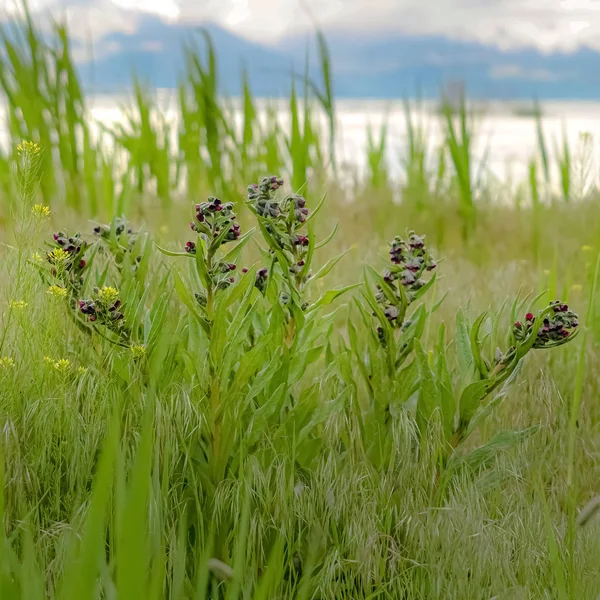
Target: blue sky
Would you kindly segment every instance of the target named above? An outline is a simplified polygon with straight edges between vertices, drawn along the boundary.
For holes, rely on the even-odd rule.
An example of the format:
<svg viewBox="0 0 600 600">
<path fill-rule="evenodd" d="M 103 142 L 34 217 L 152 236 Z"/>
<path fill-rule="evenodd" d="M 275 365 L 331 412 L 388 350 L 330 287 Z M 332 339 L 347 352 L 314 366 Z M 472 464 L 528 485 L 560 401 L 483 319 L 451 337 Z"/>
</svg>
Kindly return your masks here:
<svg viewBox="0 0 600 600">
<path fill-rule="evenodd" d="M 159 15 L 166 20 L 194 23 L 214 21 L 242 36 L 265 43 L 274 43 L 291 34 L 309 30 L 314 20 L 326 29 L 352 31 L 359 35 L 384 31 L 417 34 L 441 34 L 456 38 L 493 43 L 503 48 L 510 48 L 533 45 L 548 51 L 555 49 L 570 50 L 586 44 L 600 49 L 600 0 L 29 0 L 33 10 L 43 13 L 49 9 L 54 15 L 67 14 L 74 34 L 98 38 L 111 31 L 135 32 L 137 18 L 144 13 Z M 10 11 L 16 0 L 0 0 L 0 6 Z"/>
</svg>

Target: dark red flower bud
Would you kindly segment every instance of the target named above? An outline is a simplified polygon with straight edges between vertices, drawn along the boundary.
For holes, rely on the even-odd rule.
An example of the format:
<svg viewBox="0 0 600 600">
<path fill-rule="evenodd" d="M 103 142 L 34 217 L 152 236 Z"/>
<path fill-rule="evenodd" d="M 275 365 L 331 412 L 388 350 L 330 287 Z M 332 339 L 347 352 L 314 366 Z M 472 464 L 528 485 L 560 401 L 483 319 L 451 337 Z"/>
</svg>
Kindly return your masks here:
<svg viewBox="0 0 600 600">
<path fill-rule="evenodd" d="M 534 321 L 534 315 L 531 313 L 527 313 L 526 316 L 526 320 L 529 321 Z"/>
<path fill-rule="evenodd" d="M 79 266 L 81 269 L 85 268 L 85 267 L 87 263 L 85 259 L 82 259 L 80 262 Z"/>
<path fill-rule="evenodd" d="M 241 270 L 244 274 L 248 273 L 248 268 L 245 267 Z"/>
<path fill-rule="evenodd" d="M 517 321 L 514 325 L 515 328 L 521 328 L 522 326 L 521 322 Z"/>
</svg>

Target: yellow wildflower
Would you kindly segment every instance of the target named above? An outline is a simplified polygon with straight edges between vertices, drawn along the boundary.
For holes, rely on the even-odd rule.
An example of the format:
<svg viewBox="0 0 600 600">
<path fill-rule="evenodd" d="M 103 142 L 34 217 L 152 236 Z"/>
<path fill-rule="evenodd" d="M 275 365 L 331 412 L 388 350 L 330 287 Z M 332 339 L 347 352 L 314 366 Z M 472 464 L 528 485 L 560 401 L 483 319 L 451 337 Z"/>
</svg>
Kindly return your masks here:
<svg viewBox="0 0 600 600">
<path fill-rule="evenodd" d="M 50 214 L 50 208 L 47 206 L 40 204 L 35 204 L 32 208 L 32 213 L 33 213 L 35 217 L 40 218 L 48 217 Z"/>
<path fill-rule="evenodd" d="M 17 147 L 17 151 L 20 156 L 36 156 L 40 154 L 43 148 L 37 143 L 29 141 L 22 141 Z"/>
<path fill-rule="evenodd" d="M 56 285 L 52 285 L 47 289 L 47 293 L 52 296 L 58 299 L 66 297 L 67 293 L 66 289 L 60 286 Z"/>
<path fill-rule="evenodd" d="M 583 245 L 581 249 L 584 252 L 591 252 L 593 250 L 592 246 L 588 245 Z"/>
<path fill-rule="evenodd" d="M 70 259 L 70 254 L 62 248 L 57 248 L 48 253 L 48 258 L 51 263 L 55 265 L 61 265 Z"/>
<path fill-rule="evenodd" d="M 0 358 L 0 367 L 7 369 L 15 366 L 15 362 L 13 358 L 9 357 L 4 357 Z"/>
<path fill-rule="evenodd" d="M 142 345 L 133 345 L 129 348 L 132 354 L 134 359 L 139 359 L 145 356 L 146 352 L 146 346 Z"/>
<path fill-rule="evenodd" d="M 105 286 L 97 291 L 97 298 L 99 303 L 105 307 L 108 308 L 112 307 L 119 298 L 119 292 L 115 287 Z"/>
<path fill-rule="evenodd" d="M 28 304 L 24 300 L 20 300 L 16 301 L 14 300 L 9 303 L 9 307 L 13 310 L 20 310 L 24 309 L 27 305 Z"/>
<path fill-rule="evenodd" d="M 77 374 L 80 375 L 80 376 L 85 374 L 88 370 L 86 367 L 80 366 L 79 366 L 77 370 Z"/>
<path fill-rule="evenodd" d="M 55 362 L 52 358 L 48 356 L 44 356 L 43 359 L 46 363 L 51 364 L 53 364 Z"/>
<path fill-rule="evenodd" d="M 34 252 L 32 255 L 31 260 L 35 263 L 39 264 L 43 262 L 43 258 L 41 254 L 38 252 Z"/>
<path fill-rule="evenodd" d="M 70 369 L 71 365 L 70 361 L 67 359 L 60 359 L 53 364 L 54 368 L 58 371 L 62 373 L 66 372 Z"/>
</svg>

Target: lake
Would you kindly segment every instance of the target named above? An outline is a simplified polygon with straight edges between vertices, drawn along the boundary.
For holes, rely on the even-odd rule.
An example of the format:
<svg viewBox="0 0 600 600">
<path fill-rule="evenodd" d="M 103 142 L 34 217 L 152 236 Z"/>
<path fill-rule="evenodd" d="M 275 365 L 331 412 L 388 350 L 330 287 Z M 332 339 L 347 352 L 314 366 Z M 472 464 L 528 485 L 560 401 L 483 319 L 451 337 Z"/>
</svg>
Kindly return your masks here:
<svg viewBox="0 0 600 600">
<path fill-rule="evenodd" d="M 497 102 L 476 105 L 475 134 L 473 146 L 474 174 L 478 173 L 484 156 L 486 168 L 481 171 L 485 178 L 492 178 L 511 187 L 527 180 L 529 160 L 536 154 L 537 144 L 535 117 L 524 109 L 524 104 Z M 338 100 L 336 104 L 338 133 L 336 143 L 338 161 L 354 171 L 363 172 L 366 162 L 367 132 L 370 126 L 377 140 L 382 124 L 387 123 L 388 143 L 386 156 L 390 174 L 394 177 L 401 177 L 403 160 L 406 144 L 406 122 L 402 101 L 354 100 Z M 542 105 L 544 130 L 554 168 L 552 177 L 557 181 L 556 155 L 562 144 L 564 130 L 572 156 L 575 185 L 580 171 L 595 182 L 598 151 L 596 133 L 600 131 L 600 103 L 586 102 L 546 102 Z M 110 124 L 123 119 L 120 107 L 128 99 L 114 96 L 94 96 L 88 101 L 92 120 Z M 432 150 L 438 147 L 443 138 L 442 123 L 433 102 L 424 102 L 419 114 L 413 112 L 413 118 L 420 118 L 426 128 Z M 158 102 L 168 122 L 177 123 L 176 97 L 172 91 L 158 90 Z M 267 106 L 279 106 L 278 114 L 283 124 L 286 120 L 287 100 L 258 100 L 259 113 L 264 122 Z M 238 127 L 241 120 L 240 110 L 234 109 L 235 117 Z M 239 104 L 232 100 L 233 107 Z"/>
</svg>

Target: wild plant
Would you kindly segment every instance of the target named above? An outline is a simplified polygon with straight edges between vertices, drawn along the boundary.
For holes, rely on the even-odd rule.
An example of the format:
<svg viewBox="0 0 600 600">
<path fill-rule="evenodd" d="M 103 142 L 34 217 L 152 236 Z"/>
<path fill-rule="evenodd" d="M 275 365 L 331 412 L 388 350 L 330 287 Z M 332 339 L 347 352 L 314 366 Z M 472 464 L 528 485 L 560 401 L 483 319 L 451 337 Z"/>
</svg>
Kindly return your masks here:
<svg viewBox="0 0 600 600">
<path fill-rule="evenodd" d="M 382 276 L 367 265 L 363 297 L 371 313 L 357 301 L 364 322 L 371 332 L 366 350 L 361 347 L 355 326 L 349 323 L 350 343 L 372 402 L 368 412 L 371 424 L 378 434 L 372 433 L 373 445 L 380 449 L 386 445 L 379 436 L 385 436 L 391 415 L 403 406 L 413 413 L 423 440 L 429 440 L 431 427 L 437 423 L 443 431 L 440 458 L 442 467 L 448 465 L 455 452 L 479 425 L 487 418 L 515 382 L 525 357 L 531 350 L 555 348 L 573 340 L 578 332 L 578 316 L 565 303 L 556 301 L 534 314 L 535 306 L 541 295 L 531 302 L 522 320 L 518 320 L 519 312 L 525 312 L 526 301 L 515 300 L 511 313 L 511 324 L 506 335 L 506 342 L 502 344 L 500 333 L 503 321 L 502 311 L 495 313 L 486 310 L 470 325 L 462 309 L 457 313 L 455 337 L 453 342 L 456 365 L 452 366 L 447 359 L 446 327 L 440 323 L 437 341 L 433 349 L 427 351 L 421 339 L 439 303 L 434 304 L 429 310 L 423 302 L 411 311 L 411 307 L 435 285 L 435 274 L 427 280 L 426 275 L 438 267 L 423 237 L 410 231 L 406 240 L 397 236 L 390 244 L 390 263 Z M 484 347 L 492 344 L 495 349 L 492 355 L 486 354 Z M 519 440 L 519 432 L 509 432 L 508 438 Z M 379 321 L 376 330 L 371 326 L 373 316 Z M 382 455 L 377 453 L 377 460 L 383 460 Z M 485 454 L 479 448 L 477 456 Z"/>
</svg>

